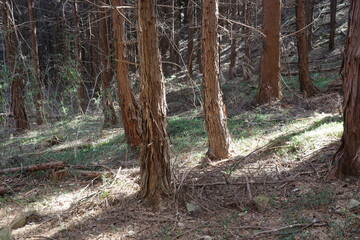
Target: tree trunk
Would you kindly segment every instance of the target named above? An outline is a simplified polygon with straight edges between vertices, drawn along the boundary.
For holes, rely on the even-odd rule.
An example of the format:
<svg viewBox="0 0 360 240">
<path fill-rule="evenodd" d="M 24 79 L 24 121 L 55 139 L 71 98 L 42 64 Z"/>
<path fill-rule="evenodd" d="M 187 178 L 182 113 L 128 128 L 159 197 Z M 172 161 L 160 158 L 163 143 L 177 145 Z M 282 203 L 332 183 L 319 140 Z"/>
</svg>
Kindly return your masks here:
<svg viewBox="0 0 360 240">
<path fill-rule="evenodd" d="M 82 76 L 82 63 L 81 42 L 81 36 L 79 20 L 78 13 L 78 5 L 77 0 L 73 0 L 73 12 L 74 20 L 75 42 L 75 49 L 76 67 L 78 78 L 77 80 L 78 84 L 77 95 L 78 93 L 78 104 L 80 112 L 80 113 L 84 114 L 86 111 L 85 91 L 85 87 Z"/>
<path fill-rule="evenodd" d="M 308 48 L 309 51 L 313 49 L 312 44 L 314 32 L 313 33 L 314 26 L 313 21 L 315 2 L 315 0 L 307 0 L 305 4 L 306 6 L 306 12 L 307 20 L 306 25 L 308 26 L 307 30 L 307 34 Z"/>
<path fill-rule="evenodd" d="M 25 86 L 23 82 L 19 73 L 19 67 L 16 63 L 17 47 L 16 45 L 14 29 L 12 25 L 14 23 L 14 19 L 11 18 L 12 14 L 10 12 L 11 7 L 8 0 L 1 0 L 2 14 L 3 28 L 5 36 L 4 38 L 4 42 L 6 53 L 6 60 L 7 64 L 10 74 L 10 78 L 12 78 L 11 89 L 11 110 L 12 116 L 15 121 L 15 129 L 17 132 L 21 132 L 30 128 L 25 108 L 24 99 L 24 90 Z"/>
<path fill-rule="evenodd" d="M 335 41 L 336 23 L 336 18 L 337 4 L 337 0 L 331 0 L 330 7 L 330 13 L 331 17 L 330 22 L 330 28 L 329 45 L 329 50 L 331 51 L 335 49 Z"/>
<path fill-rule="evenodd" d="M 191 0 L 188 3 L 187 9 L 188 21 L 188 34 L 187 53 L 187 57 L 188 75 L 190 79 L 191 79 L 193 75 L 193 65 L 194 45 L 194 14 L 193 1 Z"/>
<path fill-rule="evenodd" d="M 164 195 L 168 195 L 171 191 L 170 186 L 171 175 L 170 170 L 170 164 L 169 141 L 166 129 L 167 124 L 166 117 L 166 113 L 165 90 L 161 65 L 161 61 L 158 48 L 158 42 L 156 25 L 155 0 L 139 0 L 138 5 L 139 12 L 138 17 L 139 28 L 138 39 L 140 58 L 140 72 L 141 80 L 140 85 L 141 91 L 140 96 L 142 116 L 142 141 L 141 156 L 140 177 L 141 181 L 140 186 L 140 196 L 154 202 L 160 200 Z"/>
<path fill-rule="evenodd" d="M 245 37 L 244 55 L 243 72 L 244 77 L 244 81 L 249 81 L 251 78 L 253 74 L 253 62 L 252 51 L 253 41 L 252 30 L 249 28 L 244 26 L 243 29 Z M 252 19 L 253 7 L 251 2 L 248 0 L 244 0 L 243 3 L 243 13 L 244 23 L 249 26 L 253 26 Z"/>
<path fill-rule="evenodd" d="M 172 41 L 170 51 L 170 61 L 176 64 L 176 65 L 175 69 L 179 70 L 181 69 L 177 66 L 180 66 L 180 40 L 179 33 L 181 25 L 181 20 L 180 11 L 175 8 L 178 7 L 178 1 L 176 0 L 172 0 L 172 23 L 171 36 Z"/>
<path fill-rule="evenodd" d="M 281 0 L 262 0 L 263 13 L 263 32 L 266 37 L 263 37 L 263 48 L 261 56 L 260 65 L 260 70 L 259 89 L 257 98 L 260 104 L 269 103 L 272 101 L 282 98 L 279 78 L 280 76 L 280 32 L 281 10 Z"/>
<path fill-rule="evenodd" d="M 230 80 L 235 78 L 236 77 L 236 73 L 235 69 L 237 56 L 237 39 L 234 35 L 234 32 L 237 32 L 237 24 L 231 24 L 231 37 L 230 56 L 229 55 L 230 62 L 229 66 L 228 75 Z M 233 17 L 236 16 L 237 8 L 238 10 L 237 2 L 236 0 L 233 6 L 231 6 L 230 12 Z"/>
<path fill-rule="evenodd" d="M 118 93 L 120 109 L 121 109 L 122 119 L 125 134 L 128 144 L 133 147 L 139 147 L 141 142 L 140 127 L 141 127 L 140 122 L 141 121 L 139 112 L 139 108 L 136 102 L 135 97 L 128 78 L 128 70 L 126 47 L 124 43 L 126 41 L 125 36 L 125 23 L 124 18 L 119 14 L 124 12 L 120 9 L 114 9 L 118 6 L 122 6 L 124 4 L 124 0 L 110 0 L 113 8 L 112 12 L 113 24 L 114 43 L 115 47 L 116 75 L 118 83 Z"/>
<path fill-rule="evenodd" d="M 296 0 L 296 27 L 298 32 L 297 35 L 298 59 L 299 57 L 298 66 L 299 71 L 300 89 L 301 93 L 308 97 L 315 95 L 316 91 L 314 87 L 310 78 L 308 63 L 308 50 L 307 41 L 306 18 L 306 9 L 305 0 Z"/>
<path fill-rule="evenodd" d="M 218 0 L 208 0 L 203 2 L 203 8 L 202 6 L 203 14 L 202 30 L 203 42 L 203 67 L 204 103 L 204 107 L 206 127 L 208 134 L 209 148 L 207 154 L 210 159 L 223 159 L 229 157 L 230 153 L 230 146 L 231 140 L 227 126 L 225 106 L 222 99 L 222 93 L 220 88 L 219 77 L 218 34 L 217 35 L 218 19 Z"/>
<path fill-rule="evenodd" d="M 110 48 L 108 38 L 108 17 L 106 9 L 102 9 L 102 13 L 100 15 L 100 19 L 99 35 L 101 52 L 100 56 L 101 68 L 101 75 L 102 97 L 102 102 L 104 118 L 104 122 L 103 127 L 105 128 L 112 127 L 118 124 L 118 120 L 116 114 L 113 104 L 111 100 L 111 83 L 110 60 Z"/>
<path fill-rule="evenodd" d="M 36 119 L 36 123 L 39 125 L 43 124 L 44 119 L 44 115 L 42 105 L 41 83 L 41 77 L 39 60 L 38 47 L 38 43 L 36 33 L 36 25 L 34 15 L 34 1 L 32 0 L 28 0 L 29 14 L 30 27 L 31 41 L 32 50 L 33 58 L 33 66 L 35 81 L 35 86 L 36 90 L 34 98 L 35 102 L 36 114 L 37 115 Z"/>
<path fill-rule="evenodd" d="M 202 58 L 202 30 L 201 32 L 202 26 L 202 12 L 201 10 L 203 2 L 201 0 L 198 4 L 198 6 L 196 9 L 196 23 L 198 24 L 194 24 L 198 27 L 197 30 L 197 36 L 198 34 L 197 43 L 197 60 L 199 68 L 199 73 L 202 73 L 203 69 Z"/>
<path fill-rule="evenodd" d="M 170 40 L 171 36 L 170 27 L 169 28 L 170 23 L 169 21 L 171 14 L 170 8 L 168 7 L 159 7 L 159 18 L 162 23 L 158 27 L 158 31 L 160 32 L 159 39 L 159 47 L 161 55 L 161 59 L 165 62 L 162 62 L 162 67 L 163 73 L 166 77 L 171 75 L 170 74 L 170 67 L 168 63 L 165 61 L 169 61 L 170 51 L 171 47 L 172 48 Z M 161 0 L 158 2 L 162 5 L 169 6 L 169 4 L 168 0 Z"/>
<path fill-rule="evenodd" d="M 337 165 L 336 172 L 336 176 L 353 175 L 360 175 L 360 109 L 360 54 L 359 50 L 360 42 L 360 2 L 357 0 L 352 0 L 350 6 L 348 30 L 345 46 L 344 69 L 344 83 L 343 87 L 344 95 L 344 132 L 342 138 L 342 143 L 334 158 Z"/>
</svg>

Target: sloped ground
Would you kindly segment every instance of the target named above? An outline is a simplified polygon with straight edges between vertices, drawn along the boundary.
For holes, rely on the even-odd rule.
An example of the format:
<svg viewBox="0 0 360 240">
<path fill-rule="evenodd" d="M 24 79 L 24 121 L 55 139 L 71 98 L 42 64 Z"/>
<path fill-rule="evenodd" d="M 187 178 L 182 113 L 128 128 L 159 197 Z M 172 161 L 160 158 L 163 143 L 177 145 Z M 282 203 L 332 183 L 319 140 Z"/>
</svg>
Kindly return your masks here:
<svg viewBox="0 0 360 240">
<path fill-rule="evenodd" d="M 101 130 L 101 117 L 87 116 L 62 123 L 50 124 L 21 136 L 2 142 L 3 158 L 11 159 L 18 155 L 24 165 L 36 162 L 62 160 L 74 165 L 91 166 L 95 164 L 110 168 L 114 175 L 110 177 L 104 175 L 101 180 L 82 179 L 74 174 L 58 179 L 53 179 L 50 171 L 1 176 L 1 182 L 11 185 L 15 182 L 24 182 L 13 194 L 1 196 L 0 225 L 6 224 L 21 213 L 34 208 L 37 214 L 29 218 L 25 226 L 12 232 L 16 239 L 299 239 L 358 239 L 359 219 L 356 212 L 357 207 L 349 209 L 350 200 L 360 200 L 358 179 L 349 178 L 340 180 L 326 179 L 331 163 L 331 157 L 337 149 L 342 131 L 342 121 L 338 109 L 340 96 L 336 93 L 328 93 L 311 99 L 299 101 L 284 100 L 269 106 L 263 106 L 237 114 L 229 119 L 229 127 L 233 137 L 234 155 L 231 159 L 216 163 L 202 163 L 202 157 L 206 150 L 206 136 L 199 110 L 188 111 L 186 116 L 174 116 L 169 118 L 169 130 L 172 142 L 172 160 L 174 194 L 162 205 L 154 209 L 143 205 L 136 195 L 138 190 L 137 177 L 139 172 L 137 154 L 126 148 L 121 129 Z M 43 146 L 45 140 L 55 135 L 61 137 L 64 142 L 51 146 Z M 16 150 L 21 146 L 21 154 Z"/>
<path fill-rule="evenodd" d="M 257 106 L 253 100 L 256 93 L 256 75 L 249 83 L 238 79 L 223 82 L 222 87 L 229 117 L 228 124 L 233 140 L 233 157 L 220 162 L 206 163 L 202 159 L 206 151 L 207 138 L 202 117 L 200 75 L 196 75 L 191 83 L 185 81 L 184 73 L 175 74 L 166 79 L 169 120 L 168 130 L 171 142 L 173 186 L 174 194 L 161 205 L 155 208 L 145 206 L 137 196 L 139 167 L 137 151 L 127 148 L 121 127 L 103 130 L 100 112 L 49 123 L 42 127 L 36 127 L 26 134 L 3 139 L 0 143 L 0 158 L 1 168 L 64 160 L 69 166 L 65 175 L 58 175 L 56 170 L 39 171 L 30 173 L 20 172 L 10 175 L 0 175 L 0 186 L 12 187 L 9 194 L 0 196 L 0 226 L 7 224 L 15 217 L 29 210 L 35 210 L 36 214 L 29 217 L 25 226 L 13 231 L 13 239 L 204 239 L 359 239 L 360 192 L 358 178 L 331 179 L 326 176 L 331 167 L 331 158 L 337 149 L 342 132 L 341 97 L 338 92 L 326 92 L 327 84 L 339 80 L 338 70 L 341 62 L 341 47 L 332 52 L 326 51 L 326 42 L 322 41 L 327 31 L 324 24 L 328 19 L 326 14 L 320 16 L 317 25 L 315 48 L 311 53 L 312 80 L 322 92 L 313 98 L 305 99 L 298 92 L 297 75 L 285 76 L 282 80 L 284 99 L 271 105 Z M 284 50 L 283 60 L 289 72 L 296 71 L 296 59 L 292 48 Z M 76 173 L 77 167 L 103 172 L 102 178 L 84 178 Z M 338 46 L 342 46 L 346 6 L 339 11 Z M 333 71 L 324 72 L 320 69 L 337 68 Z M 228 49 L 224 49 L 222 55 L 226 57 Z M 225 77 L 226 65 L 222 69 Z"/>
</svg>

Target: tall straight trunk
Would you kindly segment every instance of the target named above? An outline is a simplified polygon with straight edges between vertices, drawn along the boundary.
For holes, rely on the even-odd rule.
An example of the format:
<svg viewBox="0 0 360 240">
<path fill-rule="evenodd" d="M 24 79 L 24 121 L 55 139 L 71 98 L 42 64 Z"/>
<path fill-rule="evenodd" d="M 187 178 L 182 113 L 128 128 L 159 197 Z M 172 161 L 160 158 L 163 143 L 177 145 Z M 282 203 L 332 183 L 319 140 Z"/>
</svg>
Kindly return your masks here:
<svg viewBox="0 0 360 240">
<path fill-rule="evenodd" d="M 313 33 L 314 27 L 313 22 L 314 14 L 315 0 L 307 0 L 305 4 L 306 6 L 306 13 L 307 21 L 306 23 L 308 27 L 307 28 L 307 36 L 308 46 L 308 50 L 312 50 L 313 49 L 312 44 L 314 32 Z"/>
<path fill-rule="evenodd" d="M 116 114 L 113 104 L 111 100 L 111 87 L 110 52 L 110 48 L 108 38 L 108 16 L 105 8 L 100 15 L 100 19 L 99 36 L 101 52 L 100 56 L 101 68 L 102 103 L 104 118 L 104 122 L 103 127 L 105 128 L 114 126 L 118 124 L 118 120 Z"/>
<path fill-rule="evenodd" d="M 225 106 L 222 99 L 222 94 L 219 81 L 219 73 L 218 36 L 217 32 L 218 22 L 218 0 L 208 0 L 203 2 L 203 8 L 202 6 L 203 14 L 202 28 L 203 44 L 203 74 L 204 96 L 204 107 L 206 127 L 208 135 L 209 148 L 207 154 L 210 159 L 223 159 L 229 157 L 230 153 L 230 146 L 231 140 L 227 126 Z"/>
<path fill-rule="evenodd" d="M 159 37 L 159 45 L 161 56 L 162 61 L 163 59 L 162 65 L 163 73 L 166 77 L 170 75 L 170 67 L 168 63 L 166 61 L 170 60 L 167 53 L 172 51 L 169 50 L 172 49 L 172 43 L 170 42 L 170 38 L 171 32 L 169 28 L 170 23 L 169 21 L 171 13 L 169 6 L 168 0 L 161 0 L 158 2 L 162 5 L 168 6 L 166 7 L 160 7 L 159 11 L 160 19 L 163 23 L 159 28 L 159 32 L 161 33 Z M 169 57 L 171 54 L 169 53 Z"/>
<path fill-rule="evenodd" d="M 128 74 L 127 53 L 125 43 L 125 22 L 123 18 L 120 13 L 125 14 L 121 9 L 116 9 L 117 6 L 121 6 L 124 4 L 124 0 L 110 0 L 113 8 L 112 13 L 114 41 L 115 48 L 116 74 L 118 85 L 118 93 L 120 109 L 121 109 L 122 119 L 125 134 L 128 144 L 133 147 L 139 147 L 141 143 L 140 125 L 141 121 L 140 117 L 139 108 L 136 102 L 134 94 L 129 81 Z"/>
<path fill-rule="evenodd" d="M 263 32 L 265 36 L 263 39 L 263 48 L 261 56 L 260 65 L 260 70 L 259 89 L 257 98 L 260 104 L 269 103 L 272 101 L 282 98 L 279 77 L 280 79 L 280 32 L 281 10 L 281 0 L 262 0 L 263 14 Z"/>
<path fill-rule="evenodd" d="M 179 33 L 181 24 L 181 20 L 180 11 L 175 8 L 178 7 L 178 1 L 176 0 L 172 0 L 172 20 L 171 39 L 172 41 L 170 51 L 170 61 L 176 64 L 177 65 L 175 65 L 178 70 L 178 66 L 180 66 L 180 40 Z"/>
<path fill-rule="evenodd" d="M 38 43 L 36 33 L 36 26 L 34 14 L 34 1 L 32 0 L 28 0 L 30 28 L 31 40 L 32 51 L 33 59 L 33 66 L 35 81 L 35 88 L 36 90 L 34 98 L 35 102 L 36 114 L 37 112 L 36 123 L 39 125 L 43 124 L 44 119 L 44 115 L 42 105 L 41 81 L 40 65 L 39 60 L 38 47 Z"/>
<path fill-rule="evenodd" d="M 243 70 L 244 80 L 246 81 L 250 80 L 253 74 L 253 66 L 252 51 L 253 39 L 251 35 L 252 35 L 252 30 L 244 25 L 243 30 L 245 36 L 244 57 Z M 249 26 L 253 26 L 252 19 L 252 12 L 253 14 L 252 7 L 252 3 L 248 0 L 244 0 L 243 3 L 243 8 L 242 12 L 243 12 L 244 23 Z"/>
<path fill-rule="evenodd" d="M 138 24 L 139 26 L 138 39 L 140 58 L 140 75 L 141 79 L 140 84 L 141 91 L 140 96 L 142 116 L 142 145 L 141 149 L 140 184 L 140 196 L 148 200 L 156 202 L 161 199 L 164 195 L 168 195 L 171 191 L 170 184 L 171 179 L 170 166 L 169 140 L 166 130 L 167 125 L 166 116 L 165 85 L 164 86 L 160 55 L 159 53 L 156 23 L 156 14 L 155 12 L 156 0 L 138 0 Z"/>
<path fill-rule="evenodd" d="M 77 81 L 78 89 L 77 87 L 78 101 L 78 106 L 80 111 L 83 115 L 86 111 L 86 103 L 85 94 L 86 92 L 85 87 L 82 76 L 82 72 L 83 72 L 82 67 L 82 63 L 81 42 L 81 36 L 79 19 L 78 12 L 78 5 L 77 0 L 73 0 L 72 4 L 73 4 L 74 29 L 75 37 L 75 48 L 76 68 L 78 77 Z"/>
<path fill-rule="evenodd" d="M 229 77 L 229 79 L 232 79 L 236 77 L 235 67 L 236 63 L 237 53 L 236 48 L 237 50 L 237 37 L 234 36 L 234 32 L 236 32 L 237 26 L 238 25 L 231 24 L 231 38 L 230 55 L 229 57 L 230 61 L 228 73 Z M 230 12 L 233 17 L 235 16 L 238 8 L 237 0 L 236 0 L 233 6 L 231 6 Z"/>
<path fill-rule="evenodd" d="M 336 18 L 337 4 L 337 0 L 331 0 L 330 5 L 330 13 L 331 17 L 330 22 L 330 28 L 329 45 L 329 49 L 330 51 L 335 49 L 335 41 L 336 23 Z"/>
<path fill-rule="evenodd" d="M 351 175 L 360 175 L 360 154 L 359 156 L 360 148 L 360 60 L 359 56 L 360 36 L 360 2 L 357 0 L 352 0 L 350 6 L 348 29 L 345 46 L 344 69 L 344 74 L 343 78 L 344 82 L 343 88 L 344 94 L 344 132 L 342 138 L 342 143 L 334 158 L 337 165 L 336 172 L 336 176 Z"/>
<path fill-rule="evenodd" d="M 194 45 L 194 12 L 193 1 L 190 0 L 188 3 L 187 9 L 188 23 L 188 33 L 187 52 L 187 60 L 188 72 L 189 78 L 192 78 L 193 74 L 193 65 Z"/>
<path fill-rule="evenodd" d="M 12 81 L 11 84 L 11 114 L 15 121 L 14 127 L 17 132 L 21 132 L 30 128 L 29 122 L 27 116 L 25 108 L 24 99 L 24 90 L 25 86 L 23 82 L 19 73 L 19 66 L 17 66 L 16 61 L 17 50 L 15 34 L 14 32 L 15 30 L 13 25 L 14 21 L 12 17 L 10 4 L 8 0 L 1 0 L 2 16 L 4 36 L 4 42 L 6 53 L 6 60 Z"/>
<path fill-rule="evenodd" d="M 309 72 L 308 59 L 307 33 L 306 26 L 306 9 L 305 0 L 296 0 L 296 27 L 298 32 L 297 35 L 298 59 L 299 57 L 298 66 L 299 72 L 300 90 L 304 95 L 309 97 L 313 96 L 316 92 L 311 80 Z"/>
<path fill-rule="evenodd" d="M 197 29 L 197 33 L 198 37 L 197 42 L 197 57 L 196 61 L 198 62 L 199 70 L 199 71 L 201 74 L 203 70 L 202 57 L 202 45 L 201 47 L 202 41 L 202 13 L 201 8 L 203 3 L 201 2 L 199 2 L 198 6 L 200 7 L 196 8 L 196 16 L 197 16 L 196 20 L 197 24 L 196 23 Z"/>
</svg>

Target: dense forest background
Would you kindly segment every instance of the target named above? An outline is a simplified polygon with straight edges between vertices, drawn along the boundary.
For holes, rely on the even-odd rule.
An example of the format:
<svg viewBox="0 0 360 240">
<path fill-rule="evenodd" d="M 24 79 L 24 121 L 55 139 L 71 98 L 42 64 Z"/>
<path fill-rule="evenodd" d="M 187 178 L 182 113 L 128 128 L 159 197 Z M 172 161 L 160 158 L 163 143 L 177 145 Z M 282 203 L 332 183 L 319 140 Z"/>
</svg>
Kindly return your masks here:
<svg viewBox="0 0 360 240">
<path fill-rule="evenodd" d="M 356 27 L 359 5 L 356 1 L 336 0 L 156 0 L 109 0 L 1 0 L 0 95 L 0 225 L 0 239 L 197 239 L 355 239 L 359 234 L 360 191 L 358 181 L 358 148 L 356 96 L 358 75 L 356 51 L 359 37 Z"/>
</svg>

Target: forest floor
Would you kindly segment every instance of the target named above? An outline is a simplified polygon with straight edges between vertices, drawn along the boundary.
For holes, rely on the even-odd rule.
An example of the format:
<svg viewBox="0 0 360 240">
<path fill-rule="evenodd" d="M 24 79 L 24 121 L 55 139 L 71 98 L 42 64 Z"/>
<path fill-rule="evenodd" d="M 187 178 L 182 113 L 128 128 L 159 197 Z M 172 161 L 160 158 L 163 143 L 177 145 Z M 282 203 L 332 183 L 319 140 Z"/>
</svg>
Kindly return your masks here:
<svg viewBox="0 0 360 240">
<path fill-rule="evenodd" d="M 315 83 L 322 92 L 315 97 L 306 99 L 296 92 L 296 78 L 284 78 L 284 99 L 271 105 L 257 106 L 253 102 L 255 82 L 245 83 L 234 80 L 222 84 L 229 117 L 228 123 L 233 141 L 233 157 L 219 162 L 203 162 L 207 143 L 201 108 L 194 98 L 198 94 L 175 78 L 167 79 L 173 87 L 168 94 L 169 109 L 168 130 L 171 139 L 173 194 L 160 206 L 153 208 L 145 206 L 137 196 L 139 165 L 138 152 L 127 148 L 122 128 L 102 129 L 102 118 L 100 112 L 48 123 L 19 136 L 13 136 L 0 142 L 2 168 L 56 161 L 64 161 L 69 165 L 65 171 L 52 170 L 0 175 L 0 184 L 12 187 L 13 193 L 0 196 L 0 226 L 7 224 L 16 217 L 31 210 L 36 212 L 27 218 L 26 225 L 13 231 L 14 239 L 218 239 L 360 239 L 358 214 L 360 197 L 359 178 L 331 179 L 326 176 L 331 167 L 331 158 L 337 149 L 342 132 L 341 97 L 338 92 L 326 92 L 327 83 L 339 77 L 335 72 L 312 75 Z M 103 172 L 102 176 L 92 179 L 82 177 L 77 171 L 81 167 L 88 170 Z"/>
</svg>

